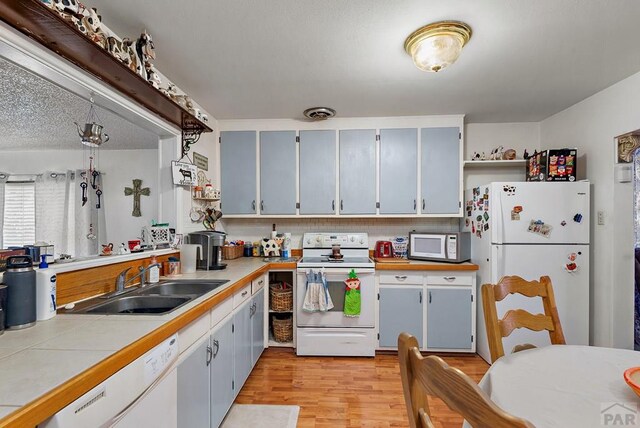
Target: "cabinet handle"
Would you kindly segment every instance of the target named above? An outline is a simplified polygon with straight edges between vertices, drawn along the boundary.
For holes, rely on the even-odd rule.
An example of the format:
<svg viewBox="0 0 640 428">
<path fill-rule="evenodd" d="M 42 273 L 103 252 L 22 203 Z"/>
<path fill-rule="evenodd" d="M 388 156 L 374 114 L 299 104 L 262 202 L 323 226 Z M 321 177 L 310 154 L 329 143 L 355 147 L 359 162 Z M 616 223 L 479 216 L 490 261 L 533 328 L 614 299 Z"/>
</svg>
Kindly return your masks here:
<svg viewBox="0 0 640 428">
<path fill-rule="evenodd" d="M 422 199 L 422 210 L 426 209 L 425 208 L 425 199 Z"/>
<path fill-rule="evenodd" d="M 248 291 L 249 290 L 245 290 L 245 291 L 241 293 L 241 297 L 243 297 L 247 295 Z"/>
<path fill-rule="evenodd" d="M 417 207 L 417 203 L 416 199 L 414 199 L 413 204 L 413 208 L 415 211 Z"/>
<path fill-rule="evenodd" d="M 428 303 L 431 304 L 432 300 L 432 295 L 431 291 L 429 291 L 428 296 Z"/>
<path fill-rule="evenodd" d="M 340 210 L 342 211 L 344 209 L 343 206 L 343 201 L 341 198 L 340 203 Z"/>
<path fill-rule="evenodd" d="M 335 200 L 332 200 L 332 211 L 335 211 Z"/>
<path fill-rule="evenodd" d="M 443 279 L 445 279 L 447 281 L 453 281 L 457 278 L 454 276 L 446 276 L 448 277 L 443 277 Z"/>
<path fill-rule="evenodd" d="M 214 355 L 213 356 L 213 351 L 211 347 L 212 346 L 207 346 L 206 351 L 207 351 L 206 366 L 209 366 L 211 362 Z M 215 344 L 215 339 L 214 342 Z"/>
<path fill-rule="evenodd" d="M 419 293 L 419 303 L 422 304 L 423 297 L 423 293 L 421 290 Z"/>
<path fill-rule="evenodd" d="M 264 203 L 261 199 L 260 206 L 261 213 L 263 210 L 264 212 Z"/>
<path fill-rule="evenodd" d="M 252 202 L 252 209 L 255 213 L 256 209 L 256 202 L 254 199 Z"/>
<path fill-rule="evenodd" d="M 213 358 L 216 358 L 218 354 L 220 346 L 219 345 L 219 341 L 215 339 L 213 341 L 214 348 L 215 346 L 215 351 L 213 351 Z"/>
<path fill-rule="evenodd" d="M 264 281 L 265 280 L 259 280 L 258 283 L 259 285 L 263 285 Z"/>
<path fill-rule="evenodd" d="M 395 275 L 395 278 L 400 281 L 406 280 L 407 278 L 407 276 L 405 275 Z"/>
</svg>

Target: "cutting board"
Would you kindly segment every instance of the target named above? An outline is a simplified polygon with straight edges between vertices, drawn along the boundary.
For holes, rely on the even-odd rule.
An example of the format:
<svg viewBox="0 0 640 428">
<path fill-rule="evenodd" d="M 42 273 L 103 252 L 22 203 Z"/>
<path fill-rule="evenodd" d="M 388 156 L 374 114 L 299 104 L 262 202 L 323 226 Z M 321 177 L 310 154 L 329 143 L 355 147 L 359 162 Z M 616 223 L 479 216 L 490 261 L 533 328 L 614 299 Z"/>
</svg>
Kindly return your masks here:
<svg viewBox="0 0 640 428">
<path fill-rule="evenodd" d="M 410 261 L 406 259 L 396 258 L 374 258 L 374 261 L 377 263 L 406 264 L 410 263 Z"/>
</svg>

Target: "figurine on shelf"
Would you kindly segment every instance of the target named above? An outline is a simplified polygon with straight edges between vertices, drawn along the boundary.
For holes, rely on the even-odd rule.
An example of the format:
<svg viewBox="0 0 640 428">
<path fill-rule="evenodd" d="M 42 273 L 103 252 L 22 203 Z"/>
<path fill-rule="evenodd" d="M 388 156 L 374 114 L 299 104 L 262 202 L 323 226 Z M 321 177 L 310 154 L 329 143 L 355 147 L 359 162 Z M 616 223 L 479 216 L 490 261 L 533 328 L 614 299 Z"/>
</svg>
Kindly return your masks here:
<svg viewBox="0 0 640 428">
<path fill-rule="evenodd" d="M 53 0 L 53 5 L 56 11 L 64 18 L 68 20 L 73 16 L 78 19 L 82 19 L 82 16 L 79 3 L 75 0 Z"/>
<path fill-rule="evenodd" d="M 155 68 L 152 63 L 146 63 L 145 66 L 147 74 L 147 81 L 155 88 L 159 90 L 161 85 L 162 81 L 159 74 Z"/>
<path fill-rule="evenodd" d="M 525 159 L 525 160 L 529 158 L 529 154 L 526 148 L 525 147 L 523 155 L 523 159 Z"/>
<path fill-rule="evenodd" d="M 155 51 L 154 44 L 150 35 L 145 30 L 141 33 L 140 37 L 136 40 L 135 45 L 135 51 L 137 55 L 138 59 L 138 63 L 142 65 L 141 70 L 139 74 L 148 81 L 147 64 L 151 67 L 151 60 L 155 59 Z"/>
<path fill-rule="evenodd" d="M 482 152 L 480 159 L 481 160 L 483 161 L 487 159 L 486 158 L 485 152 Z"/>
<path fill-rule="evenodd" d="M 479 153 L 474 151 L 473 154 L 472 158 L 471 160 L 473 161 L 480 160 L 480 155 Z"/>
<path fill-rule="evenodd" d="M 169 82 L 168 82 L 166 87 L 160 88 L 160 91 L 165 95 L 173 100 L 176 95 L 177 95 L 177 91 L 176 87 L 173 83 Z"/>
<path fill-rule="evenodd" d="M 102 24 L 101 17 L 97 12 L 97 8 L 92 8 L 88 10 L 88 16 L 86 15 L 82 18 L 81 23 L 87 30 L 86 34 L 89 36 L 92 41 L 100 46 L 104 49 L 108 48 L 107 47 L 107 37 L 105 33 L 102 28 Z"/>
<path fill-rule="evenodd" d="M 491 160 L 498 160 L 502 159 L 503 150 L 504 150 L 503 146 L 498 146 L 491 151 L 489 158 Z"/>
<path fill-rule="evenodd" d="M 503 152 L 502 157 L 503 160 L 515 160 L 516 158 L 516 151 L 513 149 L 508 149 Z"/>
</svg>

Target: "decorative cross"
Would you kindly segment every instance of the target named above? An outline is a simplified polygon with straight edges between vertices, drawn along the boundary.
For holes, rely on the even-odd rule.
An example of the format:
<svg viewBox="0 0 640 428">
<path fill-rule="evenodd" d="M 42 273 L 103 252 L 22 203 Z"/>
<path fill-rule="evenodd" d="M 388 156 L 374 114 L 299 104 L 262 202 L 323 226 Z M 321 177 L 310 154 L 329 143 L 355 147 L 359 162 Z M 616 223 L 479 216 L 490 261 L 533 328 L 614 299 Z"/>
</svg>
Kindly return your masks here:
<svg viewBox="0 0 640 428">
<path fill-rule="evenodd" d="M 124 192 L 125 196 L 133 195 L 133 207 L 132 216 L 137 217 L 141 217 L 141 208 L 140 210 L 141 195 L 150 196 L 150 188 L 141 188 L 142 183 L 142 179 L 133 179 L 133 188 L 125 187 Z"/>
</svg>

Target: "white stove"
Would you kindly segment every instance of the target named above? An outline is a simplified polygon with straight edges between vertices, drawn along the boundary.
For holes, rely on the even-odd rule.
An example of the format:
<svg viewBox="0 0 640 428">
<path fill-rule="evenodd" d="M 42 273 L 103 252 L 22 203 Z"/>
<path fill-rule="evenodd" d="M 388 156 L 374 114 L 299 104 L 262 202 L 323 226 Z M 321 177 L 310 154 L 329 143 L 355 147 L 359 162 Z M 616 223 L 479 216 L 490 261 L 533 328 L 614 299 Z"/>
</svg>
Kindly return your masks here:
<svg viewBox="0 0 640 428">
<path fill-rule="evenodd" d="M 296 355 L 351 356 L 374 356 L 376 347 L 375 326 L 375 264 L 369 257 L 368 235 L 364 233 L 306 233 L 303 238 L 303 256 L 297 265 L 296 314 Z M 303 308 L 307 287 L 308 276 L 322 272 L 326 283 L 326 292 L 330 295 L 333 306 L 330 310 L 309 312 Z M 348 316 L 343 313 L 347 279 L 353 270 L 360 282 L 360 314 L 354 317 Z M 338 244 L 340 248 L 339 257 L 334 257 L 334 250 Z"/>
</svg>

